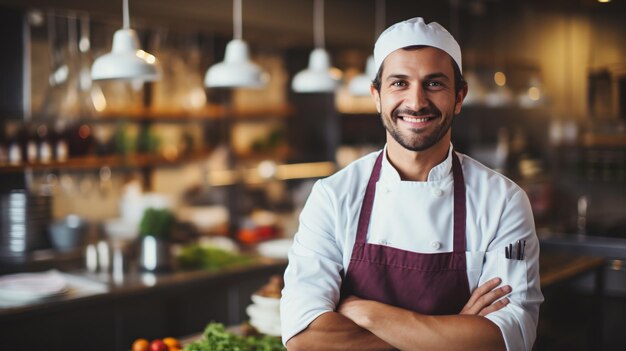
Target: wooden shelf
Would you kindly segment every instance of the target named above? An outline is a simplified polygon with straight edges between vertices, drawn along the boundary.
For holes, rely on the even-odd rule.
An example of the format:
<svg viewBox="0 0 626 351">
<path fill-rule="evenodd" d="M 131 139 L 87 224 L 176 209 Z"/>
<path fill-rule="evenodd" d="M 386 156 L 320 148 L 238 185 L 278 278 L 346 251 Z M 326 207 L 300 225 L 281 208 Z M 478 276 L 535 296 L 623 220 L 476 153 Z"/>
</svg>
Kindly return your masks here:
<svg viewBox="0 0 626 351">
<path fill-rule="evenodd" d="M 124 156 L 117 155 L 111 156 L 95 156 L 91 155 L 82 157 L 73 157 L 64 162 L 54 161 L 47 163 L 25 163 L 17 165 L 7 164 L 0 164 L 0 173 L 20 172 L 28 170 L 37 171 L 42 171 L 52 169 L 61 169 L 82 170 L 97 169 L 105 166 L 113 168 L 139 168 L 144 167 L 178 165 L 185 162 L 199 161 L 208 157 L 210 153 L 208 150 L 204 150 L 181 156 L 174 158 L 167 158 L 161 155 L 147 154 L 135 154 Z"/>
<path fill-rule="evenodd" d="M 149 109 L 138 109 L 130 111 L 109 112 L 101 115 L 92 121 L 101 122 L 126 121 L 137 121 L 173 123 L 184 122 L 214 120 L 231 117 L 237 120 L 262 120 L 270 118 L 285 118 L 290 116 L 295 112 L 292 106 L 286 105 L 275 107 L 248 109 L 236 109 L 230 110 L 224 106 L 218 105 L 210 105 L 203 109 L 195 111 L 157 111 Z"/>
</svg>

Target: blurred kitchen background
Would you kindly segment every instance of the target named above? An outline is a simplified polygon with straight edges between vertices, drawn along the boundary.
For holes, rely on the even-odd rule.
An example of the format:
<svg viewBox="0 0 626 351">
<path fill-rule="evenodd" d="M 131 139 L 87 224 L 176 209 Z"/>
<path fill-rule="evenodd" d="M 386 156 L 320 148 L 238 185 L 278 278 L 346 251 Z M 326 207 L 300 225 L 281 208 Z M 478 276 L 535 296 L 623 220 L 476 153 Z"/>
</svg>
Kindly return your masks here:
<svg viewBox="0 0 626 351">
<path fill-rule="evenodd" d="M 148 208 L 167 209 L 176 219 L 169 242 L 180 246 L 204 240 L 251 253 L 264 243 L 276 243 L 268 257 L 284 259 L 284 244 L 295 234 L 299 214 L 314 180 L 330 175 L 358 157 L 383 147 L 385 133 L 365 85 L 360 84 L 379 31 L 394 23 L 417 15 L 444 25 L 459 40 L 463 54 L 463 71 L 470 92 L 453 126 L 454 147 L 517 181 L 530 196 L 543 252 L 601 259 L 585 269 L 566 265 L 559 279 L 547 286 L 536 350 L 625 349 L 626 341 L 626 149 L 626 0 L 460 0 L 438 1 L 396 0 L 326 0 L 321 11 L 313 0 L 243 0 L 240 27 L 231 0 L 130 0 L 130 27 L 137 31 L 141 48 L 156 58 L 160 80 L 91 80 L 93 60 L 111 51 L 113 33 L 122 26 L 122 1 L 1 0 L 0 13 L 0 274 L 57 270 L 69 272 L 110 273 L 109 263 L 97 258 L 105 250 L 120 252 L 124 273 L 140 259 L 141 222 Z M 261 68 L 264 87 L 206 87 L 206 70 L 224 59 L 226 44 L 237 35 L 248 44 L 250 59 Z M 312 49 L 325 47 L 330 57 L 330 72 L 337 85 L 324 91 L 302 92 L 292 81 L 308 64 Z M 12 324 L 29 317 L 42 320 L 49 311 L 37 312 L 37 304 L 0 308 L 0 319 Z M 150 335 L 201 332 L 198 322 L 177 329 L 163 321 L 155 332 L 146 322 L 140 330 Z M 115 350 L 137 336 L 122 333 L 118 314 L 103 328 L 114 328 Z M 103 295 L 125 281 L 107 279 Z M 222 322 L 239 323 L 241 318 L 227 312 Z M 49 299 L 43 307 L 59 312 L 62 308 Z M 201 324 L 222 317 L 202 315 Z M 70 308 L 72 297 L 63 296 L 64 306 Z"/>
</svg>

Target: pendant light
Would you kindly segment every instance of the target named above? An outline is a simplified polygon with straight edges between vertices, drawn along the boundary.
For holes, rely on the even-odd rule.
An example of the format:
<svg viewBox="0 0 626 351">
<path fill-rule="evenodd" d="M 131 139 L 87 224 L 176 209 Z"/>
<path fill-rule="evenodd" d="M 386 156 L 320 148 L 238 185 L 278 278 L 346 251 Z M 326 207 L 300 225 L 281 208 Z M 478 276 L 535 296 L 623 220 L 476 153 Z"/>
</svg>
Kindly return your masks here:
<svg viewBox="0 0 626 351">
<path fill-rule="evenodd" d="M 367 60 L 365 73 L 354 77 L 350 82 L 348 86 L 348 90 L 351 95 L 358 96 L 370 96 L 370 87 L 376 74 L 376 69 L 373 55 L 370 55 Z M 382 33 L 386 15 L 385 12 L 385 0 L 376 0 L 375 5 L 375 41 L 381 32 Z"/>
<path fill-rule="evenodd" d="M 314 31 L 315 49 L 311 52 L 307 69 L 301 71 L 296 74 L 292 82 L 292 88 L 295 92 L 302 93 L 333 92 L 337 89 L 340 80 L 331 74 L 330 59 L 328 52 L 324 49 L 324 4 L 323 0 L 314 0 Z"/>
<path fill-rule="evenodd" d="M 123 0 L 123 28 L 116 31 L 113 38 L 112 51 L 96 59 L 91 68 L 91 75 L 93 80 L 118 79 L 129 79 L 141 81 L 154 81 L 160 79 L 160 73 L 157 66 L 158 62 L 154 56 L 140 49 L 139 40 L 136 31 L 130 28 L 130 24 L 128 4 L 128 0 Z"/>
<path fill-rule="evenodd" d="M 261 70 L 258 66 L 250 61 L 248 47 L 246 42 L 242 40 L 242 7 L 241 0 L 233 0 L 233 17 L 234 39 L 229 42 L 226 47 L 224 61 L 216 64 L 212 66 L 207 70 L 204 81 L 205 86 L 211 88 L 260 88 L 266 85 L 269 76 Z"/>
</svg>

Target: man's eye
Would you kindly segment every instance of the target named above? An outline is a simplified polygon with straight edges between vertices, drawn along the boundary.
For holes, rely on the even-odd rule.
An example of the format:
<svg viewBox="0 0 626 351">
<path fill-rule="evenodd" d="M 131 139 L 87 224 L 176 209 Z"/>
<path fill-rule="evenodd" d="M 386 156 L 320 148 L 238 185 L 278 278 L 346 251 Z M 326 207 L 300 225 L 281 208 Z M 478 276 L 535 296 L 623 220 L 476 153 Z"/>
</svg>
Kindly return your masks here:
<svg viewBox="0 0 626 351">
<path fill-rule="evenodd" d="M 427 86 L 430 87 L 441 87 L 444 85 L 440 82 L 436 81 L 431 81 L 427 83 Z"/>
<path fill-rule="evenodd" d="M 402 87 L 406 86 L 406 82 L 402 81 L 396 81 L 392 83 L 392 86 L 397 87 Z"/>
</svg>

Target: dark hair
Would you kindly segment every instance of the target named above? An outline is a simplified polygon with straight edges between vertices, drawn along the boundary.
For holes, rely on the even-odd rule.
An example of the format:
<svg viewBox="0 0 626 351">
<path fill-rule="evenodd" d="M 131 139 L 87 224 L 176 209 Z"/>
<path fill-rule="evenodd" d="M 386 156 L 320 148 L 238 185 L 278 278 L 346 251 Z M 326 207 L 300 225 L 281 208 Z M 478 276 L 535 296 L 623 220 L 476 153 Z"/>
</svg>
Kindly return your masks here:
<svg viewBox="0 0 626 351">
<path fill-rule="evenodd" d="M 451 59 L 452 64 L 454 73 L 454 83 L 455 97 L 467 84 L 462 75 L 459 67 L 455 60 Z M 380 94 L 382 73 L 384 65 L 384 61 L 380 67 L 372 83 L 375 88 Z M 410 46 L 402 49 L 406 50 L 410 50 L 417 49 L 424 47 L 425 46 Z"/>
</svg>

